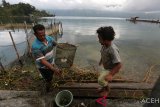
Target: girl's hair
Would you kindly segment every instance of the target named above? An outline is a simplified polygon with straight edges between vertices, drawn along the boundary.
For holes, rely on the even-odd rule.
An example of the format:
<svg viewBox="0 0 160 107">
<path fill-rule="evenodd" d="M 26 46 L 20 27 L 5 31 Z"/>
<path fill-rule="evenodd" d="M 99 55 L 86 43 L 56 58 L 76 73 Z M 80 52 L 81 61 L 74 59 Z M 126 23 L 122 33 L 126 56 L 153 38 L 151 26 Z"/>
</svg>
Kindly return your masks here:
<svg viewBox="0 0 160 107">
<path fill-rule="evenodd" d="M 110 26 L 104 26 L 106 27 L 101 27 L 97 29 L 97 33 L 103 40 L 107 40 L 112 41 L 114 39 L 115 35 L 114 29 Z"/>
</svg>

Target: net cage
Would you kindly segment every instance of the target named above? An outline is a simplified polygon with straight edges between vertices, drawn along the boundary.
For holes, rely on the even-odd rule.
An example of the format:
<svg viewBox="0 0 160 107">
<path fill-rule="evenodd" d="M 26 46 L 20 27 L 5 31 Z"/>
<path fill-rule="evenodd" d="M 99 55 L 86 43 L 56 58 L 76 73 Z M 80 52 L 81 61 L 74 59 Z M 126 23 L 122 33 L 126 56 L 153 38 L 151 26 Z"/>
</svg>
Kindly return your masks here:
<svg viewBox="0 0 160 107">
<path fill-rule="evenodd" d="M 17 55 L 15 49 L 13 45 L 13 43 L 10 37 L 9 32 L 7 29 L 6 31 L 0 32 L 0 61 L 4 67 L 9 67 L 12 62 L 14 62 L 18 60 L 17 57 Z M 26 35 L 28 35 L 28 39 L 29 38 L 31 34 L 29 33 L 26 34 L 24 31 L 25 30 L 21 30 L 19 31 L 15 30 L 15 32 L 11 31 L 11 35 L 13 36 L 13 41 L 14 39 L 15 46 L 17 50 L 17 52 L 19 55 L 19 57 L 21 57 L 25 55 L 27 55 L 29 49 L 28 44 L 26 40 Z M 28 32 L 30 32 L 29 30 Z"/>
<path fill-rule="evenodd" d="M 59 68 L 70 68 L 73 64 L 74 59 L 77 48 L 76 46 L 71 44 L 65 43 L 59 43 L 57 47 L 56 48 L 55 63 Z"/>
</svg>

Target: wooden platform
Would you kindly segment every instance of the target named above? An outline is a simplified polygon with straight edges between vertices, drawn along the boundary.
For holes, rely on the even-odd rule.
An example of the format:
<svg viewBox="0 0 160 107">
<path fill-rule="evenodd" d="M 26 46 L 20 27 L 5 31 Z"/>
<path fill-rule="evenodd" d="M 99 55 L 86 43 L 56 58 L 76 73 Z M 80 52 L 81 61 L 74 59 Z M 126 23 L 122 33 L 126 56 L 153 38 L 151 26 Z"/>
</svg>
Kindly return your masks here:
<svg viewBox="0 0 160 107">
<path fill-rule="evenodd" d="M 109 85 L 111 90 L 109 95 L 108 98 L 135 98 L 133 99 L 137 98 L 137 99 L 149 96 L 150 93 L 154 85 L 155 84 L 141 83 L 110 83 Z M 68 83 L 64 85 L 62 85 L 58 88 L 61 90 L 69 90 L 73 93 L 74 97 L 86 97 L 84 98 L 89 97 L 100 97 L 97 91 L 97 88 L 100 86 L 96 83 Z"/>
<path fill-rule="evenodd" d="M 126 19 L 127 21 L 136 22 L 142 22 L 155 23 L 159 24 L 160 22 L 159 20 L 153 20 L 141 19 L 135 19 L 137 20 L 131 19 Z"/>
</svg>

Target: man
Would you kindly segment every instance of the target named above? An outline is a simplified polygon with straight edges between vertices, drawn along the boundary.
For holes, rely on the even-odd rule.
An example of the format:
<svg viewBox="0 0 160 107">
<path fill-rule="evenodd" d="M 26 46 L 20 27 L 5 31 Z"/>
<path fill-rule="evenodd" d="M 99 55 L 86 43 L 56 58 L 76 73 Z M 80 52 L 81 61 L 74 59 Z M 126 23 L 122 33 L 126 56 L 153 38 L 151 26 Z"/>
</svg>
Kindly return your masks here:
<svg viewBox="0 0 160 107">
<path fill-rule="evenodd" d="M 46 83 L 46 91 L 48 92 L 50 88 L 51 82 L 53 77 L 53 73 L 57 74 L 55 75 L 60 75 L 60 71 L 59 69 L 55 67 L 54 63 L 53 54 L 53 49 L 56 45 L 56 43 L 52 37 L 48 36 L 45 35 L 45 27 L 43 25 L 39 24 L 38 24 L 33 27 L 34 33 L 34 34 L 36 37 L 32 45 L 32 53 L 36 61 L 35 60 L 36 64 L 36 65 L 40 72 L 43 78 L 45 79 Z"/>
</svg>

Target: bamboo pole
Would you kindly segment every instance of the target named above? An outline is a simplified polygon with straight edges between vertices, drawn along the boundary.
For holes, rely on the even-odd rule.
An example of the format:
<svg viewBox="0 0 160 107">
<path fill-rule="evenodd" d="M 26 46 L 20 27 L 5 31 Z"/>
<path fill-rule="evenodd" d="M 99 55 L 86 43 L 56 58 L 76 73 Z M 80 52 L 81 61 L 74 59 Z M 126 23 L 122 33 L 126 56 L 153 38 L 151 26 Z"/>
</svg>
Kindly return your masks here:
<svg viewBox="0 0 160 107">
<path fill-rule="evenodd" d="M 31 49 L 28 38 L 27 26 L 26 21 L 24 21 L 25 27 L 26 39 L 28 46 L 28 55 L 31 56 Z"/>
<path fill-rule="evenodd" d="M 54 34 L 52 21 L 51 22 L 51 26 L 52 36 Z M 55 39 L 57 42 L 57 35 L 55 35 Z M 54 23 L 54 28 L 55 26 L 55 21 Z"/>
<path fill-rule="evenodd" d="M 38 70 L 38 68 L 37 68 L 35 60 L 32 54 L 31 47 L 28 39 L 28 35 L 26 35 L 27 37 L 27 41 L 29 48 L 29 54 L 33 60 L 34 61 L 34 65 L 37 72 Z M 35 23 L 32 23 L 32 27 L 34 27 Z M 27 30 L 27 26 L 26 26 L 26 30 Z M 26 24 L 26 23 L 25 21 L 25 26 Z"/>
<path fill-rule="evenodd" d="M 9 32 L 13 45 L 16 52 L 17 57 L 19 62 L 22 67 L 23 65 L 23 64 L 21 60 L 20 61 L 20 57 L 17 49 L 13 38 L 11 32 L 9 30 Z"/>
<path fill-rule="evenodd" d="M 17 23 L 16 22 L 18 31 L 19 33 L 19 24 Z"/>
<path fill-rule="evenodd" d="M 15 33 L 15 29 L 12 23 L 12 20 L 11 22 L 11 28 Z"/>
<path fill-rule="evenodd" d="M 34 27 L 34 23 L 32 23 L 32 27 Z"/>
<path fill-rule="evenodd" d="M 25 33 L 27 33 L 27 26 L 26 21 L 24 21 L 25 27 Z"/>
</svg>

